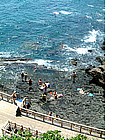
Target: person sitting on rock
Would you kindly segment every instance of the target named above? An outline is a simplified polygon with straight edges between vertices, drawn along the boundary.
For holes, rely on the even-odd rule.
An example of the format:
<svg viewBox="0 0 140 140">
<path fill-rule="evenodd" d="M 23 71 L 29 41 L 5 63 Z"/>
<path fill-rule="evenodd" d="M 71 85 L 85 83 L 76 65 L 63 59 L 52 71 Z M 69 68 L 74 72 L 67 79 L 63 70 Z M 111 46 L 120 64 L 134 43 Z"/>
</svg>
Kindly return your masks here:
<svg viewBox="0 0 140 140">
<path fill-rule="evenodd" d="M 58 97 L 57 93 L 58 92 L 54 91 L 54 95 L 53 93 L 55 99 L 59 98 Z"/>
<path fill-rule="evenodd" d="M 42 84 L 42 80 L 40 78 L 38 81 L 38 85 L 41 86 Z"/>
<path fill-rule="evenodd" d="M 46 101 L 46 95 L 44 94 L 42 94 L 42 101 Z"/>
<path fill-rule="evenodd" d="M 53 94 L 53 91 L 51 90 L 50 89 L 49 93 L 52 97 Z"/>
<path fill-rule="evenodd" d="M 81 94 L 85 94 L 85 93 L 82 88 L 81 90 L 80 88 L 79 93 Z"/>
<path fill-rule="evenodd" d="M 45 83 L 48 89 L 49 87 L 50 89 L 50 84 L 47 80 L 46 83 Z"/>
</svg>

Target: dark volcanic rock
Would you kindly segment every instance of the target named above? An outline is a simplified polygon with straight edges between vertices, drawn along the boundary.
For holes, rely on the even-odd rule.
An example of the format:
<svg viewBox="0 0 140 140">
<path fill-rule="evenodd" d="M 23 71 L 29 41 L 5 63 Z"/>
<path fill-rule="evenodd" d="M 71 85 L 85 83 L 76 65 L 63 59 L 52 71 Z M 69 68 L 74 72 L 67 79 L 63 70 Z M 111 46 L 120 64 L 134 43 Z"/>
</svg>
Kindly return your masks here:
<svg viewBox="0 0 140 140">
<path fill-rule="evenodd" d="M 93 78 L 97 77 L 103 81 L 102 77 L 104 72 L 104 67 L 100 66 L 97 68 L 93 67 L 95 66 L 90 66 L 89 68 L 85 70 L 83 69 L 79 69 L 75 70 L 77 75 L 75 84 L 74 82 L 73 84 L 72 81 L 68 75 L 70 75 L 70 73 L 62 72 L 54 70 L 47 69 L 43 67 L 39 68 L 34 72 L 34 68 L 35 64 L 8 64 L 6 67 L 6 72 L 2 73 L 3 80 L 2 78 L 1 83 L 1 89 L 6 89 L 10 94 L 13 89 L 17 91 L 17 93 L 19 93 L 21 98 L 25 97 L 26 96 L 30 97 L 32 102 L 31 109 L 43 113 L 48 114 L 50 110 L 51 111 L 55 114 L 59 115 L 60 117 L 61 118 L 83 124 L 88 125 L 95 127 L 101 128 L 103 129 L 105 125 L 104 121 L 105 111 L 105 107 L 103 102 L 102 102 L 104 99 L 102 95 L 104 90 L 103 89 L 103 88 L 98 86 L 94 84 L 89 84 L 89 83 Z M 53 101 L 45 102 L 41 101 L 41 98 L 42 92 L 39 88 L 37 83 L 39 78 L 41 78 L 43 82 L 48 81 L 50 82 L 51 86 L 51 88 L 47 90 L 55 90 L 60 94 L 64 94 L 63 98 L 58 99 Z M 29 90 L 29 86 L 27 82 L 22 82 L 21 75 L 22 70 L 23 70 L 28 73 L 28 75 L 33 81 L 32 88 L 33 88 L 30 92 Z M 83 95 L 79 93 L 78 88 L 82 88 L 83 89 L 85 93 L 98 93 L 98 95 L 95 94 L 94 96 L 90 97 L 89 98 L 88 94 Z M 98 79 L 95 83 L 99 82 L 99 80 Z M 11 92 L 9 89 L 7 88 L 11 88 Z M 49 92 L 47 96 L 48 98 L 49 96 Z"/>
<path fill-rule="evenodd" d="M 105 39 L 104 41 L 101 48 L 103 49 L 101 50 L 105 50 Z"/>
<path fill-rule="evenodd" d="M 100 63 L 102 65 L 106 64 L 105 63 L 105 58 L 100 56 L 98 56 L 97 58 L 96 56 L 96 61 Z"/>
<path fill-rule="evenodd" d="M 92 81 L 91 79 L 90 84 L 93 83 L 102 87 L 103 88 L 105 88 L 105 65 L 102 65 L 98 66 L 99 67 L 89 69 L 89 68 L 85 70 L 86 73 L 92 76 Z"/>
<path fill-rule="evenodd" d="M 72 65 L 77 66 L 77 59 L 72 59 L 71 62 Z"/>
</svg>

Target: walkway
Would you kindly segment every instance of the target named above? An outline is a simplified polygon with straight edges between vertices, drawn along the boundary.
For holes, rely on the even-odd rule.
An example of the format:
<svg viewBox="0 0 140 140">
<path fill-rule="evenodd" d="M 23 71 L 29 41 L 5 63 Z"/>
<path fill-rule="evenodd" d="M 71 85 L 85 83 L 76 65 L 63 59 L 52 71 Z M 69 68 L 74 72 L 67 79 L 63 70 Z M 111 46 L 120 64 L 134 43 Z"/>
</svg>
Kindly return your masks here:
<svg viewBox="0 0 140 140">
<path fill-rule="evenodd" d="M 15 107 L 15 105 L 2 100 L 0 102 L 0 119 L 1 117 L 0 122 L 0 135 L 2 135 L 1 129 L 7 122 L 8 121 L 14 122 L 15 123 L 20 124 L 26 127 L 30 127 L 31 129 L 38 130 L 41 132 L 45 132 L 49 130 L 60 130 L 62 135 L 65 137 L 66 137 L 70 138 L 68 137 L 76 136 L 78 133 L 77 132 L 66 129 L 52 125 L 39 121 L 23 116 L 21 117 L 16 117 L 15 115 L 17 107 L 16 105 Z M 95 137 L 94 140 L 102 140 L 99 138 Z M 93 138 L 93 136 L 88 136 L 89 138 Z"/>
</svg>

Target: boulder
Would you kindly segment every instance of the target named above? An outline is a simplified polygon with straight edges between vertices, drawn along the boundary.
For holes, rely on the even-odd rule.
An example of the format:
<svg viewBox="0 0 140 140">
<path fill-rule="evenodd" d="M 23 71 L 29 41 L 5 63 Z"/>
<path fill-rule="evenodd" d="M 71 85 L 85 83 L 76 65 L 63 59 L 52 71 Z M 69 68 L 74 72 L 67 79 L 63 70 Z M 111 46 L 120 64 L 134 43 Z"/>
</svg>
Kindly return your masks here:
<svg viewBox="0 0 140 140">
<path fill-rule="evenodd" d="M 97 63 L 98 62 L 102 65 L 104 65 L 105 61 L 105 57 L 99 56 L 97 56 L 96 59 Z"/>
<path fill-rule="evenodd" d="M 71 62 L 72 65 L 77 66 L 77 59 L 72 59 Z"/>
<path fill-rule="evenodd" d="M 101 65 L 95 68 L 88 69 L 88 72 L 86 69 L 86 73 L 87 73 L 92 76 L 92 81 L 91 79 L 90 84 L 94 83 L 95 84 L 102 87 L 103 88 L 105 88 L 105 65 Z"/>
<path fill-rule="evenodd" d="M 103 48 L 101 49 L 105 51 L 105 39 L 104 41 L 101 48 Z"/>
</svg>

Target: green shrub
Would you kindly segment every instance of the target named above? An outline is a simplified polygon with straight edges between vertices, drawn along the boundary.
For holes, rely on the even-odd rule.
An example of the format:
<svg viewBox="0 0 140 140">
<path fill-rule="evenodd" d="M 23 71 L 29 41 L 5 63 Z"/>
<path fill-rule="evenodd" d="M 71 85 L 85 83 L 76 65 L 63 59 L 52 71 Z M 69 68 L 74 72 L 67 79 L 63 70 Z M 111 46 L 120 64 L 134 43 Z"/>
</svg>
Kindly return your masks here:
<svg viewBox="0 0 140 140">
<path fill-rule="evenodd" d="M 69 138 L 63 138 L 65 137 L 61 136 L 60 131 L 57 130 L 53 131 L 48 131 L 45 133 L 39 135 L 37 139 L 37 137 L 33 137 L 33 135 L 29 132 L 31 131 L 26 130 L 23 132 L 18 131 L 18 136 L 14 135 L 10 136 L 4 136 L 0 138 L 0 140 L 88 140 L 86 136 L 80 134 L 74 137 L 67 139 Z"/>
</svg>

